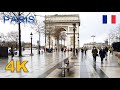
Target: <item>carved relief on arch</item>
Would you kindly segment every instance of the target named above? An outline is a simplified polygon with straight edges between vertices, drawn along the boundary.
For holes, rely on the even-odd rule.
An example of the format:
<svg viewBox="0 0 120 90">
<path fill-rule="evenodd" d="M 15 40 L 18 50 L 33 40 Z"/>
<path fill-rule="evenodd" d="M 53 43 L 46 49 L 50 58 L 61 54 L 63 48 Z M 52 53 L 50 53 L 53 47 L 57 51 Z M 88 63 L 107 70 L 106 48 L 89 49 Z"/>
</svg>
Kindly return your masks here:
<svg viewBox="0 0 120 90">
<path fill-rule="evenodd" d="M 66 29 L 64 30 L 68 31 L 68 26 L 55 26 L 55 30 L 57 30 L 61 28 Z"/>
</svg>

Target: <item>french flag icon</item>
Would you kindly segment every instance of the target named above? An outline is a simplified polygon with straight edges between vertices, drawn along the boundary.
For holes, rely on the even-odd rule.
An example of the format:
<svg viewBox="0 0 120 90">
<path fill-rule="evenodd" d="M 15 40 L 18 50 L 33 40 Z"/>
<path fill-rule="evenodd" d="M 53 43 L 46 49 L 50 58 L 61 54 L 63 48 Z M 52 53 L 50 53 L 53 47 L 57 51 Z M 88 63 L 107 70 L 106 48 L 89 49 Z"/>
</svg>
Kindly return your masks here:
<svg viewBox="0 0 120 90">
<path fill-rule="evenodd" d="M 116 24 L 116 15 L 110 15 L 112 16 L 108 18 L 108 15 L 104 15 L 102 16 L 103 20 L 103 24 L 107 24 L 109 19 L 111 22 L 108 23 L 115 24 Z"/>
</svg>

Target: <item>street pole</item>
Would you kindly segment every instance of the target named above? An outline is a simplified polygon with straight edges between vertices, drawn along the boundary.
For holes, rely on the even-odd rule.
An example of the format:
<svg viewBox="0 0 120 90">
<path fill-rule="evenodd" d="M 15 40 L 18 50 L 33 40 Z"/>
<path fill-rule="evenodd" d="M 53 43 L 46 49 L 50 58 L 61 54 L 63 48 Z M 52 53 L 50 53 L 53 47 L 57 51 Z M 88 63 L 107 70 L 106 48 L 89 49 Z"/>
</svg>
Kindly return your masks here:
<svg viewBox="0 0 120 90">
<path fill-rule="evenodd" d="M 31 35 L 31 57 L 33 55 L 32 50 L 32 34 L 33 36 L 32 31 L 30 35 Z"/>
<path fill-rule="evenodd" d="M 73 29 L 74 33 L 74 39 L 73 46 L 74 44 L 73 48 L 74 46 L 73 52 L 73 56 L 75 56 L 75 28 Z"/>
<path fill-rule="evenodd" d="M 41 49 L 40 42 L 40 30 L 39 32 L 39 49 L 38 54 L 40 54 L 40 47 Z"/>
<path fill-rule="evenodd" d="M 31 38 L 31 56 L 32 54 L 32 36 Z"/>
<path fill-rule="evenodd" d="M 70 59 L 77 59 L 76 55 L 75 54 L 75 32 L 76 24 L 73 24 L 73 32 L 74 32 L 73 36 L 74 34 L 73 39 L 73 57 Z"/>
</svg>

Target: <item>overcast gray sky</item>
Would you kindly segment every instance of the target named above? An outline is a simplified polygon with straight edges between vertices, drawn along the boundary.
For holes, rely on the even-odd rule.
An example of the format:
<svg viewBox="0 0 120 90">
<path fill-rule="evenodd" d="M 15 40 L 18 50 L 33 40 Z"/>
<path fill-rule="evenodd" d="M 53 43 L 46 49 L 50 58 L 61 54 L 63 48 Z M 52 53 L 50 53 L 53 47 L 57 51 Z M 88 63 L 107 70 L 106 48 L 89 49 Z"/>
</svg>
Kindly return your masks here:
<svg viewBox="0 0 120 90">
<path fill-rule="evenodd" d="M 83 46 L 84 43 L 88 43 L 93 41 L 92 37 L 90 36 L 94 35 L 96 36 L 95 39 L 96 42 L 104 42 L 104 40 L 108 37 L 108 33 L 115 30 L 118 25 L 120 25 L 120 12 L 36 12 L 37 15 L 42 15 L 42 16 L 46 15 L 63 14 L 79 14 L 80 18 L 80 22 L 81 22 L 79 33 L 80 33 L 80 46 Z M 21 28 L 22 32 L 21 30 L 22 36 L 22 41 L 29 42 L 30 42 L 30 32 L 33 32 L 33 43 L 37 45 L 38 35 L 35 31 L 36 30 L 31 29 L 29 25 L 29 24 L 24 27 L 23 23 L 22 25 Z M 0 22 L 0 33 L 2 33 L 6 34 L 11 31 L 16 31 L 18 30 L 18 26 L 16 25 L 14 25 L 7 23 Z M 102 24 L 102 15 L 108 15 L 108 24 Z M 112 24 L 110 23 L 111 21 L 110 22 L 111 18 L 111 15 L 116 15 L 116 24 Z M 44 36 L 41 35 L 41 45 L 44 45 Z M 44 20 L 43 17 L 39 17 L 41 18 L 37 18 L 40 20 Z"/>
</svg>

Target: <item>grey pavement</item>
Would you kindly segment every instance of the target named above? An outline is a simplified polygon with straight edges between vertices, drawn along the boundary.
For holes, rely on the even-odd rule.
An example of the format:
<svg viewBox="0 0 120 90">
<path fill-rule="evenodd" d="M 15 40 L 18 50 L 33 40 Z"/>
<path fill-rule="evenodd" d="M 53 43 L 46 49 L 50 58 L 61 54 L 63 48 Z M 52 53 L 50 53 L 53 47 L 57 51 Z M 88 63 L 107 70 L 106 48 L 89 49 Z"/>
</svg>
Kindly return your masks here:
<svg viewBox="0 0 120 90">
<path fill-rule="evenodd" d="M 23 57 L 19 58 L 18 56 L 15 56 L 13 59 L 15 63 L 18 60 L 24 61 L 25 60 L 29 62 L 26 65 L 26 66 L 29 71 L 28 73 L 21 71 L 21 73 L 13 72 L 12 74 L 10 71 L 6 71 L 5 68 L 5 67 L 10 60 L 11 60 L 11 56 L 8 57 L 8 59 L 0 59 L 0 78 L 63 78 L 65 77 L 61 77 L 61 70 L 56 67 L 58 63 L 59 63 L 65 59 L 65 58 L 69 57 L 70 62 L 75 62 L 74 69 L 73 67 L 70 71 L 70 73 L 67 73 L 65 78 L 120 78 L 120 65 L 118 63 L 118 58 L 113 55 L 109 54 L 108 53 L 107 62 L 105 59 L 102 65 L 101 62 L 99 55 L 97 58 L 97 59 L 96 63 L 93 62 L 92 53 L 91 55 L 91 50 L 88 50 L 87 55 L 81 54 L 81 52 L 79 53 L 78 58 L 78 59 L 73 60 L 70 58 L 72 55 L 72 53 L 70 52 L 63 53 L 59 52 L 47 53 L 46 54 L 44 53 L 39 55 L 37 54 L 37 50 L 33 50 L 34 55 L 32 56 L 30 56 L 30 50 L 25 50 L 23 53 Z"/>
<path fill-rule="evenodd" d="M 101 62 L 99 55 L 97 58 L 96 64 L 93 60 L 92 54 L 90 49 L 89 51 L 88 49 L 87 55 L 79 53 L 78 58 L 79 59 L 73 60 L 70 59 L 70 61 L 76 62 L 76 66 L 75 64 L 74 68 L 71 69 L 69 73 L 67 73 L 66 77 L 61 77 L 61 70 L 57 69 L 57 68 L 50 74 L 45 78 L 120 78 L 120 65 L 119 65 L 117 60 L 119 59 L 113 55 L 109 54 L 108 54 L 107 58 L 107 62 L 104 58 L 104 61 L 102 65 Z"/>
<path fill-rule="evenodd" d="M 86 56 L 84 55 L 82 59 L 81 57 L 81 62 L 80 66 L 81 64 L 81 68 L 80 70 L 81 74 L 80 78 L 120 78 L 120 65 L 119 65 L 117 60 L 119 59 L 113 55 L 112 55 L 108 53 L 107 60 L 104 59 L 103 64 L 101 64 L 101 60 L 99 56 L 97 57 L 96 64 L 93 60 L 92 54 L 90 49 L 89 51 L 88 51 Z"/>
<path fill-rule="evenodd" d="M 27 68 L 29 72 L 26 73 L 21 70 L 21 73 L 17 73 L 16 71 L 12 73 L 11 71 L 7 71 L 6 72 L 5 67 L 10 60 L 11 60 L 11 56 L 8 57 L 8 59 L 0 59 L 0 78 L 43 78 L 43 74 L 52 68 L 67 57 L 68 57 L 68 54 L 66 53 L 67 54 L 55 52 L 51 53 L 46 53 L 46 54 L 44 53 L 39 55 L 37 54 L 37 50 L 33 50 L 34 55 L 32 56 L 30 56 L 30 50 L 26 50 L 22 53 L 23 57 L 19 58 L 18 56 L 13 57 L 14 62 L 15 64 L 17 60 L 25 61 L 24 60 L 28 61 L 28 63 L 26 65 Z"/>
</svg>

